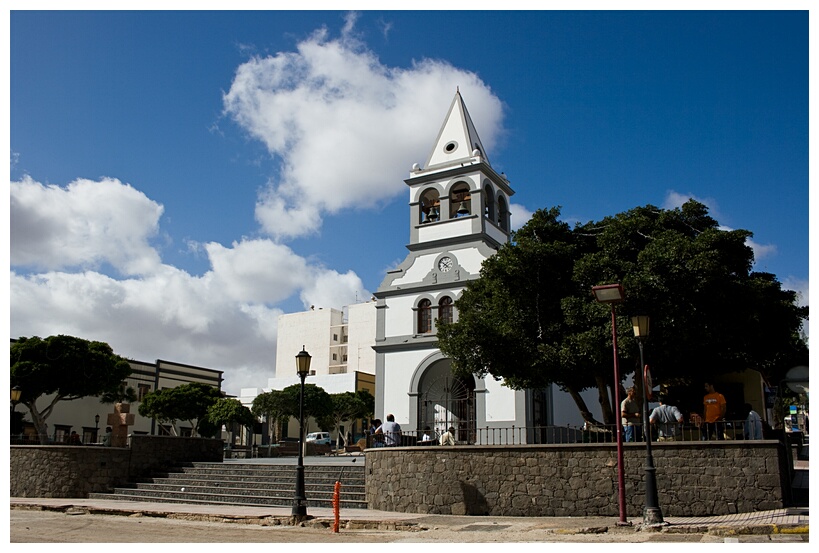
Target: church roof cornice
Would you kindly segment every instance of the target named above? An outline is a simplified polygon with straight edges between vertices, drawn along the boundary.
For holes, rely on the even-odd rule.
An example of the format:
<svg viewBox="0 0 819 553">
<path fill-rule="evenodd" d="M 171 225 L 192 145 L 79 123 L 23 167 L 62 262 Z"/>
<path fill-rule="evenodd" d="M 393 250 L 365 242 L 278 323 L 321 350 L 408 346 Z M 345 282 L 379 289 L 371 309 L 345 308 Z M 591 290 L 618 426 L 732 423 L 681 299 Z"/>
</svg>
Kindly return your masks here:
<svg viewBox="0 0 819 553">
<path fill-rule="evenodd" d="M 480 172 L 485 174 L 505 192 L 509 197 L 515 194 L 514 190 L 510 187 L 509 182 L 504 176 L 498 173 L 487 163 L 481 160 L 468 163 L 464 163 L 459 166 L 439 171 L 420 171 L 415 175 L 404 181 L 408 186 L 415 186 L 429 182 L 434 182 L 440 180 L 448 180 L 457 176 L 475 172 Z"/>
</svg>

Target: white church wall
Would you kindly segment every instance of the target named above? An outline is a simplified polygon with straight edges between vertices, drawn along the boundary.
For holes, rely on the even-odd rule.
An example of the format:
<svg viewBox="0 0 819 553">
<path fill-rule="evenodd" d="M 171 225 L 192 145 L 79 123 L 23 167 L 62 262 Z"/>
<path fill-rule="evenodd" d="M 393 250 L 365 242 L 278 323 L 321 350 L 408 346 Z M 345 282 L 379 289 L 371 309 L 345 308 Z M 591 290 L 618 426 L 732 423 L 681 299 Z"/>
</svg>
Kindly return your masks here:
<svg viewBox="0 0 819 553">
<path fill-rule="evenodd" d="M 419 227 L 419 240 L 423 242 L 429 242 L 469 234 L 471 230 L 471 219 L 464 216 L 461 220 L 451 221 L 447 221 L 446 224 L 437 224 L 433 223 Z"/>
<path fill-rule="evenodd" d="M 414 350 L 412 351 L 390 353 L 385 356 L 385 366 L 383 382 L 384 396 L 384 413 L 376 413 L 376 417 L 385 420 L 386 415 L 390 413 L 394 414 L 397 422 L 404 425 L 409 424 L 410 395 L 409 397 L 411 379 L 416 368 L 424 359 L 430 355 L 431 350 Z"/>
<path fill-rule="evenodd" d="M 387 307 L 385 315 L 385 336 L 402 336 L 414 334 L 414 319 L 413 315 L 414 297 L 407 296 L 401 297 L 391 297 L 387 302 Z"/>
<path fill-rule="evenodd" d="M 422 255 L 414 259 L 412 265 L 404 271 L 403 275 L 392 282 L 393 286 L 400 286 L 420 283 L 427 275 L 437 254 Z"/>
<path fill-rule="evenodd" d="M 510 421 L 510 425 L 515 419 L 515 392 L 512 390 L 502 385 L 502 381 L 497 381 L 489 375 L 485 380 L 486 391 L 485 395 L 486 415 L 486 420 L 491 422 Z"/>
<path fill-rule="evenodd" d="M 477 248 L 472 247 L 450 250 L 451 254 L 455 256 L 460 266 L 472 274 L 478 274 L 480 271 L 482 263 L 486 258 Z"/>
</svg>

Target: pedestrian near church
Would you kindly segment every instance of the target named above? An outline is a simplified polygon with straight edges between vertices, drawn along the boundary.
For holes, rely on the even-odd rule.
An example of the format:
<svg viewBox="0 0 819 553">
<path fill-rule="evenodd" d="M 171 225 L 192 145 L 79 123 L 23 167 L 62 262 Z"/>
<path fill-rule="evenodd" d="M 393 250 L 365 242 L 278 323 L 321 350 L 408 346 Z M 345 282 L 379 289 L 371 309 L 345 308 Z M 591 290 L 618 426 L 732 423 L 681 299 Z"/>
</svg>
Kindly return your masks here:
<svg viewBox="0 0 819 553">
<path fill-rule="evenodd" d="M 624 430 L 624 437 L 626 442 L 640 441 L 640 403 L 635 399 L 636 391 L 634 387 L 627 388 L 627 397 L 621 403 L 621 411 L 622 423 Z"/>
<path fill-rule="evenodd" d="M 746 414 L 743 426 L 743 434 L 745 439 L 750 440 L 759 440 L 763 439 L 763 426 L 761 417 L 752 407 L 750 403 L 744 403 L 744 411 Z"/>
<path fill-rule="evenodd" d="M 649 418 L 650 424 L 656 425 L 658 432 L 658 441 L 674 441 L 678 438 L 680 431 L 680 425 L 684 422 L 684 418 L 682 414 L 676 406 L 668 404 L 668 400 L 666 394 L 660 394 L 658 398 L 659 406 L 654 408 Z"/>
<path fill-rule="evenodd" d="M 712 434 L 715 434 L 717 440 L 722 440 L 724 432 L 724 419 L 727 409 L 727 403 L 723 395 L 716 391 L 713 383 L 705 382 L 704 387 L 706 393 L 703 399 L 704 413 L 704 423 L 701 428 L 702 434 L 702 439 L 708 440 Z"/>
<path fill-rule="evenodd" d="M 440 441 L 440 446 L 453 446 L 456 444 L 454 436 L 455 436 L 455 427 L 449 427 L 448 431 L 441 436 Z"/>
<path fill-rule="evenodd" d="M 384 438 L 384 442 L 386 446 L 396 446 L 400 445 L 401 437 L 401 428 L 399 424 L 395 422 L 394 415 L 392 414 L 388 414 L 385 422 L 376 430 L 376 434 L 383 434 Z"/>
</svg>

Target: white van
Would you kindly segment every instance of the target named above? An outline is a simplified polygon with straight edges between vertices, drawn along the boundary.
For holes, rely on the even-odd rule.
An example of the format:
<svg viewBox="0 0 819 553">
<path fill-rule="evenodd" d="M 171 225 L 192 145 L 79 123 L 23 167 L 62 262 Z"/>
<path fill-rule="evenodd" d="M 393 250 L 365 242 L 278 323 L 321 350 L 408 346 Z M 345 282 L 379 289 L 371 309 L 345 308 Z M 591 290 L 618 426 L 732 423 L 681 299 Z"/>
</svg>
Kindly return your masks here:
<svg viewBox="0 0 819 553">
<path fill-rule="evenodd" d="M 326 432 L 314 432 L 308 434 L 306 438 L 306 442 L 310 443 L 331 445 L 330 433 Z"/>
</svg>

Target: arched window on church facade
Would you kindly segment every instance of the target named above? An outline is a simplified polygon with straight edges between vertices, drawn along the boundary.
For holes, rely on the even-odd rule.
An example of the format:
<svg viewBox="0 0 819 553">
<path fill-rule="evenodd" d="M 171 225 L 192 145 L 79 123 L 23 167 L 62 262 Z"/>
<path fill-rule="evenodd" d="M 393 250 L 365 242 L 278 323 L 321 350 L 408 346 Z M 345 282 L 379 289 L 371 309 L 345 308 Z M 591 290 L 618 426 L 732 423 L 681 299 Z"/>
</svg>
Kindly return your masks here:
<svg viewBox="0 0 819 553">
<path fill-rule="evenodd" d="M 454 318 L 453 303 L 452 299 L 448 296 L 444 296 L 439 300 L 438 307 L 438 321 L 440 322 L 449 324 L 453 322 Z"/>
<path fill-rule="evenodd" d="M 418 303 L 417 312 L 417 332 L 420 334 L 427 334 L 432 332 L 432 306 L 431 301 L 427 299 L 423 299 Z"/>
</svg>

